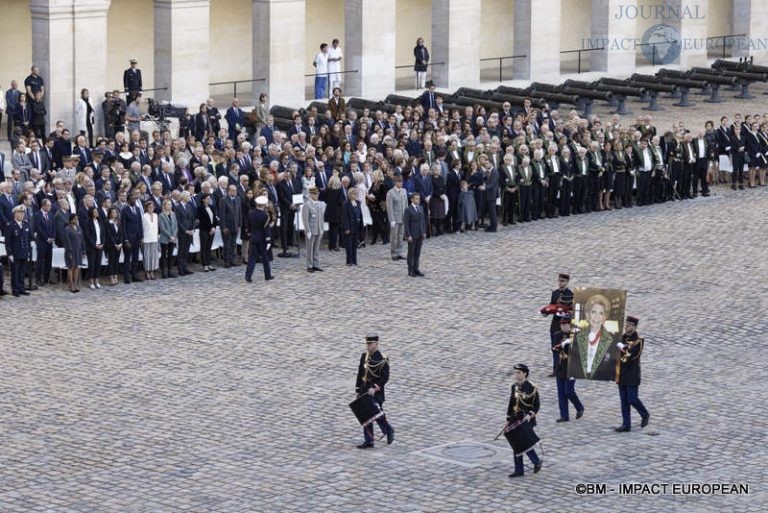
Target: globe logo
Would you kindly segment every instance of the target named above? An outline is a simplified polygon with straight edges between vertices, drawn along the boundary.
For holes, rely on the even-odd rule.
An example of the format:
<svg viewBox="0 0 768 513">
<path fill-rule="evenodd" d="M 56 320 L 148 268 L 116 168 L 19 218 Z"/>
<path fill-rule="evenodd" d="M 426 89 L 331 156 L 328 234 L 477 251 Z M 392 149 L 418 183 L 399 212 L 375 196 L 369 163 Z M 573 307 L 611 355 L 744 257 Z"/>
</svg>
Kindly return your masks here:
<svg viewBox="0 0 768 513">
<path fill-rule="evenodd" d="M 675 62 L 679 57 L 681 49 L 681 39 L 678 30 L 666 24 L 657 24 L 647 29 L 641 39 L 642 47 L 642 52 L 648 62 L 663 65 Z"/>
</svg>

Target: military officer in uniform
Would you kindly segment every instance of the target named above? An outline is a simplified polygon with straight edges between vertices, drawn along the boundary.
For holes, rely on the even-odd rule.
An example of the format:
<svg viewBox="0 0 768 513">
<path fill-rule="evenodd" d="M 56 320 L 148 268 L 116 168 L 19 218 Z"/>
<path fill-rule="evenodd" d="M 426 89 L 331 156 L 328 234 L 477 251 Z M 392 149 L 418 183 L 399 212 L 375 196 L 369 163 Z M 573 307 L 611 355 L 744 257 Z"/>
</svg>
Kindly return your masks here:
<svg viewBox="0 0 768 513">
<path fill-rule="evenodd" d="M 270 238 L 271 226 L 271 220 L 270 215 L 265 212 L 268 202 L 267 196 L 258 196 L 255 201 L 256 208 L 250 209 L 248 217 L 248 232 L 250 235 L 250 242 L 248 260 L 245 276 L 246 281 L 251 282 L 253 271 L 255 267 L 257 256 L 261 260 L 264 272 L 265 280 L 272 280 L 268 249 L 268 242 Z"/>
<path fill-rule="evenodd" d="M 513 375 L 515 382 L 511 387 L 511 393 L 506 416 L 507 424 L 505 428 L 505 435 L 515 451 L 514 458 L 515 471 L 508 476 L 512 478 L 524 476 L 523 454 L 527 453 L 534 466 L 534 473 L 538 473 L 543 463 L 533 448 L 539 439 L 531 429 L 536 426 L 536 416 L 540 407 L 538 388 L 528 381 L 529 369 L 525 364 L 516 364 L 513 369 Z"/>
<path fill-rule="evenodd" d="M 621 403 L 622 425 L 614 429 L 618 432 L 627 432 L 631 430 L 631 423 L 630 406 L 635 408 L 641 416 L 641 428 L 648 424 L 650 415 L 638 397 L 638 392 L 641 375 L 640 359 L 643 351 L 644 339 L 638 335 L 637 330 L 639 319 L 632 316 L 627 316 L 624 327 L 624 333 L 622 337 L 622 341 L 617 344 L 621 353 L 616 365 L 616 373 L 615 380 L 618 385 Z"/>
<path fill-rule="evenodd" d="M 560 322 L 562 314 L 566 311 L 570 311 L 573 301 L 573 293 L 568 287 L 570 276 L 568 273 L 560 273 L 558 276 L 557 288 L 552 291 L 549 305 L 541 309 L 541 314 L 545 316 L 552 314 L 552 318 L 550 326 L 550 336 L 551 348 L 559 343 Z M 552 372 L 548 377 L 554 377 L 558 367 L 559 359 L 559 353 L 552 351 L 553 365 Z"/>
<path fill-rule="evenodd" d="M 366 352 L 361 355 L 356 380 L 356 393 L 358 397 L 369 393 L 381 407 L 385 399 L 385 393 L 384 388 L 389 379 L 389 361 L 381 353 L 378 348 L 379 336 L 375 334 L 369 334 L 365 339 L 367 348 Z M 394 440 L 394 428 L 388 423 L 385 415 L 375 419 L 383 433 L 387 435 L 387 443 L 391 444 Z M 373 423 L 364 428 L 364 442 L 356 447 L 360 449 L 374 448 L 374 440 Z"/>
<path fill-rule="evenodd" d="M 568 378 L 568 356 L 573 338 L 571 330 L 571 313 L 564 313 L 560 318 L 560 331 L 558 335 L 561 341 L 551 349 L 558 353 L 558 367 L 556 371 L 556 378 L 560 416 L 556 422 L 564 422 L 569 421 L 569 401 L 573 404 L 576 409 L 576 419 L 582 418 L 584 412 L 584 408 L 575 391 L 575 378 Z"/>
<path fill-rule="evenodd" d="M 319 261 L 320 243 L 324 230 L 324 216 L 326 205 L 323 201 L 318 201 L 319 195 L 318 188 L 312 187 L 309 190 L 309 196 L 302 205 L 301 216 L 305 234 L 307 258 L 307 272 L 320 272 L 324 270 L 319 267 Z"/>
<path fill-rule="evenodd" d="M 129 104 L 135 99 L 136 95 L 142 91 L 143 89 L 141 70 L 137 68 L 137 59 L 130 59 L 130 67 L 124 71 L 123 82 L 124 90 L 127 94 L 127 98 L 126 103 Z"/>
<path fill-rule="evenodd" d="M 24 285 L 25 275 L 28 263 L 31 258 L 31 233 L 29 224 L 25 219 L 26 214 L 24 205 L 18 205 L 12 209 L 13 219 L 8 224 L 6 228 L 6 248 L 9 261 L 11 265 L 12 295 L 16 297 L 23 295 L 29 295 Z"/>
</svg>

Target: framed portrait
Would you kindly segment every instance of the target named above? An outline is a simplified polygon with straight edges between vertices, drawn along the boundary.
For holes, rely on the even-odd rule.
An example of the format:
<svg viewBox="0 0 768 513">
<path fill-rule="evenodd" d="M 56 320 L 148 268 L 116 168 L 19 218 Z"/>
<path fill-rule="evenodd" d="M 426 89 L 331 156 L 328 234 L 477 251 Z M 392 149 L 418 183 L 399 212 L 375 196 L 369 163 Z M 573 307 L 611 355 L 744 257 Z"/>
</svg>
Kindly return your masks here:
<svg viewBox="0 0 768 513">
<path fill-rule="evenodd" d="M 626 298 L 626 291 L 620 289 L 586 288 L 579 287 L 574 290 L 573 322 L 575 335 L 569 353 L 568 376 L 579 379 L 614 381 L 615 376 L 615 367 L 620 354 L 617 344 L 622 338 Z"/>
</svg>

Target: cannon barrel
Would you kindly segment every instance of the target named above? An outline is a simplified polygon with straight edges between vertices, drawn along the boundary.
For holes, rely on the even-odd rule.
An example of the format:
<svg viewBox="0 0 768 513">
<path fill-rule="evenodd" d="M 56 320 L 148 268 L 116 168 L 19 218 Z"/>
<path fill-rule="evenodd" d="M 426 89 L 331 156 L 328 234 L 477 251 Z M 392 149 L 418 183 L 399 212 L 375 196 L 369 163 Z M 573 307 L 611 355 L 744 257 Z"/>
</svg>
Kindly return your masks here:
<svg viewBox="0 0 768 513">
<path fill-rule="evenodd" d="M 576 95 L 584 99 L 610 101 L 614 94 L 610 91 L 599 91 L 592 89 L 584 89 L 567 86 L 560 86 L 558 91 L 563 94 Z"/>
<path fill-rule="evenodd" d="M 479 105 L 493 111 L 501 111 L 503 102 L 499 102 L 476 98 L 462 96 L 452 95 L 445 99 L 448 102 L 463 106 L 473 106 Z"/>
<path fill-rule="evenodd" d="M 551 102 L 559 104 L 566 104 L 577 105 L 579 102 L 579 97 L 576 95 L 568 95 L 560 93 L 545 91 L 531 91 L 530 96 L 542 99 L 548 102 Z"/>
<path fill-rule="evenodd" d="M 624 79 L 617 79 L 608 77 L 604 77 L 599 80 L 599 82 L 605 84 L 623 86 L 627 86 L 629 81 L 630 80 Z"/>
<path fill-rule="evenodd" d="M 678 78 L 666 76 L 659 78 L 663 84 L 677 85 L 679 87 L 691 88 L 696 89 L 703 89 L 707 88 L 707 82 L 700 80 L 693 80 L 686 78 Z"/>
<path fill-rule="evenodd" d="M 652 82 L 648 82 L 644 79 L 636 79 L 633 74 L 630 82 L 627 83 L 627 85 L 635 87 L 640 87 L 644 88 L 649 91 L 653 91 L 659 93 L 665 93 L 674 94 L 677 90 L 677 86 L 669 84 L 663 84 L 659 83 L 658 78 L 654 78 Z"/>
<path fill-rule="evenodd" d="M 573 80 L 569 79 L 564 82 L 563 86 L 576 88 L 581 89 L 586 89 L 593 90 L 597 87 L 597 82 L 588 82 Z"/>
<path fill-rule="evenodd" d="M 498 86 L 493 92 L 506 95 L 516 96 L 520 96 L 524 97 L 528 95 L 530 91 L 530 88 L 524 89 L 505 86 Z"/>
<path fill-rule="evenodd" d="M 363 109 L 367 108 L 372 111 L 380 110 L 382 102 L 375 101 L 359 98 L 354 97 L 349 99 L 346 103 L 348 107 L 358 109 Z"/>
<path fill-rule="evenodd" d="M 532 82 L 529 88 L 532 92 L 534 90 L 539 91 L 554 92 L 558 92 L 558 86 L 553 84 L 546 83 Z"/>
<path fill-rule="evenodd" d="M 740 80 L 743 80 L 753 82 L 763 82 L 768 81 L 768 73 L 759 73 L 745 72 L 725 70 L 721 72 L 721 76 L 727 76 L 735 77 Z"/>
<path fill-rule="evenodd" d="M 722 59 L 716 59 L 712 65 L 712 68 L 716 70 L 726 70 L 741 71 L 747 69 L 747 63 L 743 62 L 730 61 Z"/>
<path fill-rule="evenodd" d="M 285 119 L 292 120 L 294 112 L 295 113 L 303 114 L 303 109 L 301 109 L 283 106 L 275 105 L 270 108 L 269 112 L 273 117 L 277 118 L 281 118 Z"/>
<path fill-rule="evenodd" d="M 404 107 L 409 106 L 413 106 L 418 103 L 418 99 L 396 94 L 389 94 L 385 99 L 385 103 L 395 105 L 400 105 Z"/>
<path fill-rule="evenodd" d="M 688 78 L 692 80 L 701 80 L 709 82 L 710 84 L 727 85 L 735 85 L 738 81 L 737 77 L 727 76 L 716 73 L 704 73 L 697 70 L 700 68 L 694 68 L 688 72 Z"/>
<path fill-rule="evenodd" d="M 327 112 L 328 108 L 327 103 L 318 101 L 314 101 L 308 106 L 308 110 L 312 108 L 316 108 L 318 113 L 320 114 L 324 114 Z"/>
<path fill-rule="evenodd" d="M 664 68 L 657 71 L 656 75 L 662 77 L 662 76 L 667 77 L 679 78 L 683 79 L 686 78 L 686 72 L 683 71 Z"/>
<path fill-rule="evenodd" d="M 482 99 L 486 98 L 490 95 L 489 91 L 485 91 L 473 88 L 465 87 L 461 87 L 455 91 L 452 95 L 474 98 Z"/>
<path fill-rule="evenodd" d="M 597 90 L 610 91 L 615 95 L 628 96 L 634 96 L 641 97 L 645 96 L 647 92 L 645 88 L 641 87 L 637 87 L 614 85 L 599 82 L 597 85 Z"/>
</svg>

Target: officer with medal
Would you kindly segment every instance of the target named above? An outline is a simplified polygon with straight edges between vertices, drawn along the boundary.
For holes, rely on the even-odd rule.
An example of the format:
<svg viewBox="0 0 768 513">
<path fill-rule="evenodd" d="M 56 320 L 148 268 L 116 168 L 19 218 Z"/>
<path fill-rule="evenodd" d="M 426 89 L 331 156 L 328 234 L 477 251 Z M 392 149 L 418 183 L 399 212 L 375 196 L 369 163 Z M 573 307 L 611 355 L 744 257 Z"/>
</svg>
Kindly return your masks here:
<svg viewBox="0 0 768 513">
<path fill-rule="evenodd" d="M 650 415 L 638 397 L 638 392 L 641 375 L 640 359 L 643 351 L 644 339 L 637 334 L 638 317 L 627 316 L 624 327 L 624 333 L 622 337 L 622 341 L 617 344 L 621 352 L 616 364 L 615 380 L 618 385 L 621 403 L 622 425 L 615 428 L 615 432 L 627 432 L 631 430 L 631 422 L 630 407 L 634 407 L 641 416 L 641 428 L 648 424 Z"/>
<path fill-rule="evenodd" d="M 384 388 L 389 378 L 389 359 L 384 357 L 378 349 L 379 335 L 372 334 L 366 336 L 367 351 L 361 355 L 356 380 L 356 392 L 358 397 L 367 394 L 372 396 L 381 408 L 385 399 L 385 393 Z M 385 415 L 375 419 L 383 433 L 387 436 L 387 443 L 391 444 L 394 440 L 394 428 L 388 423 Z M 374 438 L 373 423 L 363 427 L 364 435 L 364 442 L 356 447 L 360 449 L 374 448 Z"/>
<path fill-rule="evenodd" d="M 576 409 L 576 419 L 582 418 L 584 411 L 584 407 L 577 395 L 575 391 L 575 378 L 568 378 L 568 356 L 573 338 L 573 334 L 571 331 L 571 313 L 564 313 L 560 318 L 560 333 L 559 331 L 560 342 L 551 349 L 558 353 L 558 367 L 556 371 L 556 378 L 560 416 L 556 422 L 565 422 L 569 421 L 569 400 Z"/>
<path fill-rule="evenodd" d="M 524 476 L 523 454 L 527 454 L 534 467 L 534 473 L 538 473 L 543 463 L 534 449 L 535 444 L 539 442 L 539 438 L 532 429 L 536 426 L 536 416 L 540 407 L 538 388 L 528 381 L 529 369 L 525 364 L 516 364 L 513 369 L 514 382 L 511 387 L 511 393 L 506 417 L 505 436 L 514 452 L 514 461 L 515 469 L 513 473 L 509 474 L 509 478 Z"/>
</svg>

